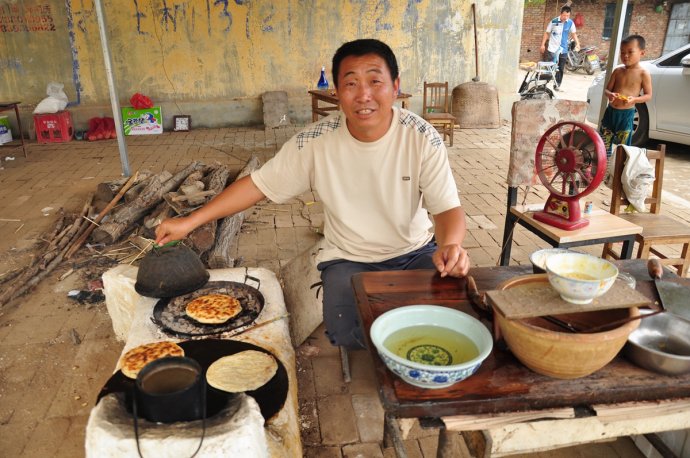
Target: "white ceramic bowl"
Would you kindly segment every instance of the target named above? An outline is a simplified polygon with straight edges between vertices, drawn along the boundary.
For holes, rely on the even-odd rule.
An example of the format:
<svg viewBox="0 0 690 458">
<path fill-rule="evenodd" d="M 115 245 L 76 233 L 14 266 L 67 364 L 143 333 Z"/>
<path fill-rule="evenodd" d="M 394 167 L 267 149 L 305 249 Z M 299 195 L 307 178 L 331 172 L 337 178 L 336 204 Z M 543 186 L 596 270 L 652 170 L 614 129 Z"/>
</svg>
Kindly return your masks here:
<svg viewBox="0 0 690 458">
<path fill-rule="evenodd" d="M 547 257 L 554 254 L 565 253 L 571 252 L 567 249 L 563 248 L 547 248 L 534 251 L 530 256 L 530 260 L 532 264 L 533 268 L 533 273 L 538 274 L 546 272 L 545 264 Z"/>
<path fill-rule="evenodd" d="M 370 330 L 371 339 L 381 358 L 389 369 L 408 383 L 425 388 L 445 388 L 474 374 L 493 349 L 493 340 L 490 332 L 480 321 L 465 313 L 447 307 L 431 305 L 412 305 L 397 308 L 380 315 L 373 323 Z M 471 340 L 477 348 L 479 354 L 468 361 L 457 364 L 443 365 L 434 365 L 415 362 L 396 354 L 383 344 L 396 331 L 419 326 L 429 326 L 441 330 L 445 328 L 462 334 Z M 449 355 L 448 351 L 435 343 L 425 343 L 421 340 L 416 348 Z M 432 332 L 425 335 L 439 336 L 439 333 Z"/>
<path fill-rule="evenodd" d="M 563 300 L 578 304 L 586 304 L 591 302 L 594 298 L 602 295 L 608 291 L 618 276 L 618 268 L 607 260 L 587 254 L 570 252 L 551 255 L 547 259 L 545 265 L 549 281 L 554 289 L 558 292 Z"/>
</svg>

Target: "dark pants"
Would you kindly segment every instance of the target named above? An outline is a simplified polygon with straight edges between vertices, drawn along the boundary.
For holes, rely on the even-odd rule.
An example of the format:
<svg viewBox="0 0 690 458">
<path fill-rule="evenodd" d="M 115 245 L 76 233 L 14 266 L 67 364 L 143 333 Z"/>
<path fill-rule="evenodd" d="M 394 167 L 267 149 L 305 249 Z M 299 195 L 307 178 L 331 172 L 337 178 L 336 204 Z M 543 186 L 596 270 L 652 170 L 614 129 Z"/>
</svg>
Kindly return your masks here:
<svg viewBox="0 0 690 458">
<path fill-rule="evenodd" d="M 559 87 L 560 87 L 563 79 L 567 58 L 567 54 L 568 53 L 564 52 L 559 55 L 558 66 L 558 71 L 556 75 L 556 81 Z"/>
<path fill-rule="evenodd" d="M 560 86 L 562 82 L 566 64 L 567 58 L 567 52 L 561 52 L 558 57 L 558 69 L 555 78 L 557 86 Z M 555 53 L 552 53 L 547 50 L 544 54 L 544 60 L 548 62 L 555 62 Z"/>
<path fill-rule="evenodd" d="M 333 345 L 346 347 L 348 349 L 361 349 L 366 347 L 363 333 L 355 301 L 354 292 L 351 283 L 351 277 L 356 273 L 394 270 L 435 269 L 431 258 L 436 248 L 436 243 L 433 241 L 415 251 L 384 261 L 376 263 L 365 263 L 349 261 L 340 259 L 322 262 L 317 265 L 323 284 L 323 311 L 326 334 Z"/>
</svg>

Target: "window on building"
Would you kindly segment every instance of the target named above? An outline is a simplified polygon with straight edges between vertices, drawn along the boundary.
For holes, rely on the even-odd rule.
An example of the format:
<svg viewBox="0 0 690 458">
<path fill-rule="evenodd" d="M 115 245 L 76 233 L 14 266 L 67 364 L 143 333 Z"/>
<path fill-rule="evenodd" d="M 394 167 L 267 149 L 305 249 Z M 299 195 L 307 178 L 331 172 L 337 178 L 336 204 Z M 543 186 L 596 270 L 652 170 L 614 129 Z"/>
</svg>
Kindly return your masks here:
<svg viewBox="0 0 690 458">
<path fill-rule="evenodd" d="M 607 40 L 611 38 L 613 32 L 615 16 L 616 3 L 607 3 L 606 8 L 602 38 Z M 633 8 L 633 4 L 628 1 L 626 11 L 624 24 L 623 29 L 622 37 L 626 37 L 629 33 L 630 20 L 631 20 Z"/>
</svg>

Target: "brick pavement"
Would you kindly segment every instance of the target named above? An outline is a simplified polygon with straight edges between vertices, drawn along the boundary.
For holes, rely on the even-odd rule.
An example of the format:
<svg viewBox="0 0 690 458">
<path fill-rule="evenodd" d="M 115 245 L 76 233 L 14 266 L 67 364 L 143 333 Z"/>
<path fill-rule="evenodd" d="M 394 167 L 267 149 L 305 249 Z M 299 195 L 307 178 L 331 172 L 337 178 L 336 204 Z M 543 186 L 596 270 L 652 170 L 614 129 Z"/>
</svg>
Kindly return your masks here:
<svg viewBox="0 0 690 458">
<path fill-rule="evenodd" d="M 66 264 L 37 288 L 49 300 L 32 301 L 33 294 L 9 304 L 0 312 L 0 447 L 8 457 L 79 456 L 83 453 L 83 428 L 93 399 L 113 368 L 122 344 L 115 340 L 104 305 L 76 305 L 65 297 L 68 290 L 84 288 L 83 279 L 73 276 L 60 283 L 57 278 L 70 267 Z M 58 208 L 77 212 L 99 182 L 119 178 L 122 171 L 116 142 L 111 140 L 98 142 L 72 142 L 64 144 L 30 145 L 28 159 L 24 159 L 20 150 L 1 149 L 0 192 L 0 275 L 25 262 L 39 239 L 54 225 Z M 298 351 L 300 404 L 305 454 L 309 457 L 393 457 L 393 450 L 382 443 L 382 409 L 378 400 L 368 352 L 354 352 L 351 359 L 353 381 L 347 385 L 342 381 L 338 351 L 329 345 L 319 328 Z M 507 123 L 499 129 L 456 129 L 454 147 L 449 148 L 449 157 L 468 218 L 467 246 L 474 266 L 494 266 L 499 256 L 505 212 L 506 186 L 510 132 Z M 177 171 L 193 160 L 224 162 L 237 172 L 253 153 L 265 162 L 296 130 L 295 126 L 281 129 L 245 128 L 199 129 L 186 133 L 170 133 L 148 137 L 128 137 L 130 170 Z M 318 240 L 323 217 L 318 197 L 308 194 L 280 206 L 265 201 L 248 211 L 234 256 L 244 264 L 265 267 L 277 272 L 286 262 Z M 635 456 L 631 441 L 623 439 L 615 442 L 558 451 L 558 456 Z M 437 431 L 413 427 L 405 443 L 411 457 L 435 457 Z M 546 243 L 519 227 L 514 234 L 513 263 L 527 263 L 529 254 Z M 681 204 L 665 204 L 665 211 L 690 222 L 690 210 Z M 536 202 L 545 198 L 544 190 L 531 189 L 526 201 Z M 596 204 L 606 199 L 607 191 L 600 190 L 592 197 Z M 78 346 L 70 336 L 73 329 L 81 337 Z M 12 369 L 22 366 L 23 372 L 14 377 Z M 25 396 L 27 384 L 33 395 Z M 41 370 L 50 367 L 49 376 Z"/>
</svg>

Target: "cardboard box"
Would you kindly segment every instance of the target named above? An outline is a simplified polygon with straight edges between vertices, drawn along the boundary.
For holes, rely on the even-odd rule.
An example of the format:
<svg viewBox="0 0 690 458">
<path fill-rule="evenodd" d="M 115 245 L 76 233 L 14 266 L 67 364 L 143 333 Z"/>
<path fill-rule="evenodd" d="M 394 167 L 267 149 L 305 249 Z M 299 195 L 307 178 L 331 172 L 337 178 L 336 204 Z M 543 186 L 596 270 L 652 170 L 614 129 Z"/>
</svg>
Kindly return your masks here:
<svg viewBox="0 0 690 458">
<path fill-rule="evenodd" d="M 123 127 L 125 135 L 141 135 L 160 134 L 163 132 L 162 111 L 160 106 L 156 106 L 146 109 L 135 109 L 132 107 L 124 107 L 121 109 L 122 113 Z"/>
</svg>

